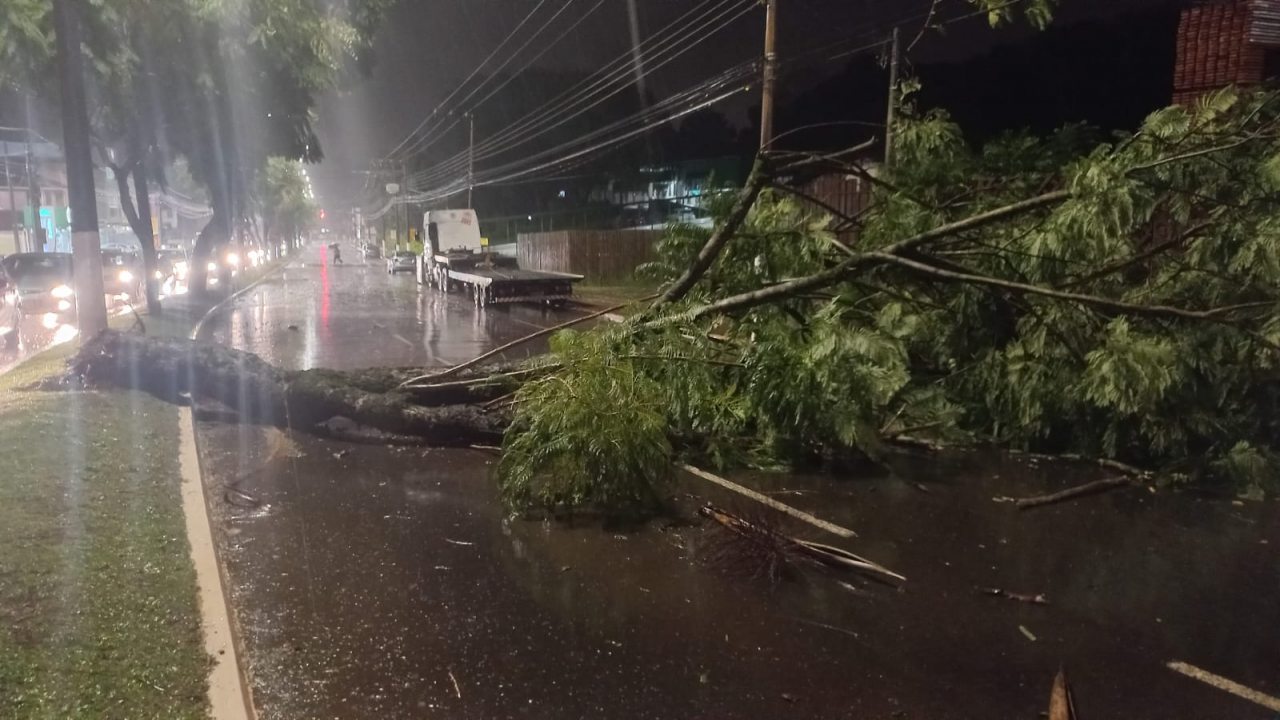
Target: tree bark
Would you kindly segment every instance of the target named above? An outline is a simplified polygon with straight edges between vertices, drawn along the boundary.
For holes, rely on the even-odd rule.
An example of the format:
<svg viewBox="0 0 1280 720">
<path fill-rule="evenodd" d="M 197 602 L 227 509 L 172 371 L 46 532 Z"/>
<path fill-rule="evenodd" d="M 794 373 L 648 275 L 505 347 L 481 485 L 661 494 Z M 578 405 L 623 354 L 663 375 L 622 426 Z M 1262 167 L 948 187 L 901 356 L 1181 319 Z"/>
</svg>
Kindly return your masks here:
<svg viewBox="0 0 1280 720">
<path fill-rule="evenodd" d="M 134 167 L 133 174 L 139 224 L 144 228 L 144 235 L 138 235 L 144 267 L 146 300 L 149 313 L 158 316 L 162 311 L 160 296 L 160 283 L 156 276 L 158 266 L 157 249 L 155 243 L 153 212 L 151 207 L 145 161 L 141 161 Z M 136 235 L 139 228 L 134 228 Z"/>
<path fill-rule="evenodd" d="M 111 169 L 116 181 L 122 209 L 133 233 L 139 241 L 144 267 L 144 277 L 147 309 L 150 314 L 159 315 L 162 311 L 159 295 L 159 288 L 155 275 L 157 264 L 157 256 L 152 229 L 152 214 L 149 196 L 149 190 L 142 162 L 136 161 L 127 166 L 112 165 Z M 129 177 L 132 173 L 137 198 L 136 203 L 129 187 Z"/>
<path fill-rule="evenodd" d="M 276 368 L 251 354 L 183 339 L 150 337 L 107 330 L 86 343 L 70 362 L 68 375 L 62 379 L 70 384 L 137 389 L 169 402 L 184 403 L 187 397 L 214 400 L 234 410 L 243 422 L 272 425 L 327 435 L 371 429 L 390 436 L 418 438 L 424 445 L 461 446 L 498 443 L 511 420 L 506 410 L 487 410 L 476 404 L 508 393 L 516 384 L 478 382 L 476 388 L 455 386 L 411 391 L 395 389 L 413 370 L 376 370 L 348 373 L 326 370 L 289 371 Z"/>
</svg>

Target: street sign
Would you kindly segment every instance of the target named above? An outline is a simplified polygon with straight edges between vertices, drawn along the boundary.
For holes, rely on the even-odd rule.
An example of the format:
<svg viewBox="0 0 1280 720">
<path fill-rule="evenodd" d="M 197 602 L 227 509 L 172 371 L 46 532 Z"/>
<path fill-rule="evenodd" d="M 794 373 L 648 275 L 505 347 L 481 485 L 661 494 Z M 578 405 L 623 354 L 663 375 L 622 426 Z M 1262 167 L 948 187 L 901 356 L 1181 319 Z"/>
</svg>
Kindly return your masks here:
<svg viewBox="0 0 1280 720">
<path fill-rule="evenodd" d="M 395 195 L 399 194 L 401 188 L 398 183 L 388 183 L 386 186 L 386 192 L 390 195 Z"/>
</svg>

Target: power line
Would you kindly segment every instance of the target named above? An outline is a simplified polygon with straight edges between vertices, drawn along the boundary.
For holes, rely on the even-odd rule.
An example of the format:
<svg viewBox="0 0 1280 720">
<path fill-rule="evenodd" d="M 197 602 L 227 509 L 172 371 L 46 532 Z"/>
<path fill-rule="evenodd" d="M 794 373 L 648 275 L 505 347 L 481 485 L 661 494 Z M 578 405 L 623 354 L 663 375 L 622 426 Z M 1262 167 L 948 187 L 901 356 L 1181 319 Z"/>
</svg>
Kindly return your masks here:
<svg viewBox="0 0 1280 720">
<path fill-rule="evenodd" d="M 591 110 L 629 87 L 634 81 L 626 64 L 633 61 L 629 53 L 622 56 L 520 120 L 478 145 L 475 150 L 477 160 L 492 158 L 538 138 Z M 701 12 L 696 8 L 691 14 L 698 15 L 693 24 L 657 41 L 654 47 L 647 50 L 651 55 L 645 59 L 647 65 L 644 75 L 657 71 L 755 8 L 755 0 L 707 0 L 702 5 L 712 7 Z M 429 184 L 457 171 L 467 162 L 467 152 L 462 152 L 430 169 L 416 173 L 412 179 L 420 184 Z"/>
<path fill-rule="evenodd" d="M 483 158 L 495 156 L 495 147 L 502 144 L 498 151 L 508 150 L 536 137 L 540 136 L 591 109 L 631 85 L 626 65 L 633 57 L 627 52 L 522 118 L 483 142 L 476 148 L 477 156 Z M 655 55 L 672 52 L 672 48 L 706 29 L 708 16 L 739 0 L 704 0 L 701 4 L 644 42 L 657 45 L 651 50 Z M 466 153 L 459 153 L 432 168 L 415 174 L 414 180 L 422 184 L 429 184 L 456 171 L 467 161 Z M 681 21 L 692 17 L 703 25 L 690 25 L 672 35 L 664 35 L 665 31 Z M 578 107 L 596 95 L 608 91 L 610 86 L 622 80 L 612 93 L 585 107 Z M 530 132 L 541 127 L 542 131 L 530 136 Z M 682 52 L 690 49 L 698 43 L 691 43 Z M 520 143 L 513 140 L 523 134 Z M 550 121 L 556 123 L 551 127 L 545 127 Z M 650 71 L 658 69 L 651 66 Z"/>
<path fill-rule="evenodd" d="M 448 96 L 403 140 L 384 159 L 389 159 L 396 154 L 407 144 L 412 140 L 413 136 L 422 130 L 439 111 L 443 107 L 475 77 L 519 32 L 549 0 L 541 0 L 517 26 L 463 81 L 452 93 Z"/>
<path fill-rule="evenodd" d="M 485 80 L 458 103 L 459 107 L 463 106 L 478 92 L 484 88 L 485 84 L 490 82 L 536 39 L 576 2 L 576 0 L 569 0 L 540 27 Z M 404 154 L 412 153 L 422 146 L 422 142 L 418 142 Z M 446 132 L 456 124 L 456 119 L 454 125 L 450 125 Z"/>
</svg>

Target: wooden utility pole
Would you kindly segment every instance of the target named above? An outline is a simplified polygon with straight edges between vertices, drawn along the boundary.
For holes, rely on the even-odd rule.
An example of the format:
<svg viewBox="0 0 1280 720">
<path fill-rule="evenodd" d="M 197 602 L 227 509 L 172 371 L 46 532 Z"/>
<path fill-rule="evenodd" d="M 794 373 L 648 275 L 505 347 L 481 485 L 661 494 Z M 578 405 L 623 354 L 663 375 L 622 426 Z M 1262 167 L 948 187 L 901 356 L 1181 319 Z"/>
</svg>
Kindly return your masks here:
<svg viewBox="0 0 1280 720">
<path fill-rule="evenodd" d="M 762 151 L 768 149 L 773 137 L 775 96 L 777 75 L 777 54 L 776 49 L 777 27 L 777 0 L 766 0 L 766 24 L 763 73 L 762 80 L 761 135 L 760 147 Z"/>
<path fill-rule="evenodd" d="M 894 128 L 899 97 L 898 87 L 900 54 L 900 36 L 899 29 L 895 27 L 892 34 L 890 53 L 888 100 L 885 131 L 884 165 L 886 173 L 891 170 L 893 158 Z"/>
<path fill-rule="evenodd" d="M 410 222 L 408 205 L 405 199 L 408 193 L 408 159 L 401 160 L 401 174 L 400 178 L 401 182 L 400 191 L 401 201 L 401 214 L 403 222 L 403 236 L 398 233 L 397 242 L 397 249 L 403 248 L 408 250 L 410 246 L 409 234 Z"/>
<path fill-rule="evenodd" d="M 474 115 L 469 111 L 467 115 L 469 122 L 469 140 L 468 163 L 468 194 L 466 207 L 473 210 L 474 166 L 475 142 L 475 130 Z"/>
<path fill-rule="evenodd" d="M 85 0 L 53 0 L 53 6 L 61 84 L 64 143 L 67 171 L 69 202 L 72 215 L 72 231 L 73 265 L 79 329 L 82 337 L 91 338 L 107 328 L 107 319 L 102 272 L 100 243 L 89 126 L 84 88 L 78 10 Z"/>
</svg>

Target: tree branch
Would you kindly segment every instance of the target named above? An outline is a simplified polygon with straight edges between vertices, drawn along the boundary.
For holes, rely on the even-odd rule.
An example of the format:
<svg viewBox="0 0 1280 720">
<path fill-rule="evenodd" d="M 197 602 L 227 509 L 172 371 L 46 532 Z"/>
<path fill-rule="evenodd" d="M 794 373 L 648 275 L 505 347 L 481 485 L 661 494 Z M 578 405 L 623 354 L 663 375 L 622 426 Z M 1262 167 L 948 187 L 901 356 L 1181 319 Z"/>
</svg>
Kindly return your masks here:
<svg viewBox="0 0 1280 720">
<path fill-rule="evenodd" d="M 1201 231 L 1211 226 L 1213 221 L 1205 221 L 1189 228 L 1178 236 L 1169 240 L 1155 245 L 1139 254 L 1107 265 L 1082 277 L 1056 286 L 1060 288 L 1075 287 L 1123 270 L 1140 263 L 1181 244 Z"/>
<path fill-rule="evenodd" d="M 738 311 L 819 289 L 838 282 L 859 268 L 885 262 L 878 255 L 893 257 L 961 232 L 978 228 L 1033 211 L 1069 199 L 1069 191 L 1055 191 L 975 215 L 956 222 L 948 223 L 890 245 L 876 254 L 864 253 L 851 256 L 840 263 L 819 273 L 733 296 L 692 309 L 671 319 L 695 320 L 710 314 Z"/>
<path fill-rule="evenodd" d="M 1246 303 L 1203 310 L 1191 310 L 1165 305 L 1146 305 L 1110 299 L 1104 297 L 1064 291 L 986 276 L 947 270 L 915 260 L 882 252 L 867 253 L 873 259 L 902 266 L 919 273 L 964 283 L 1002 288 L 1022 293 L 1054 298 L 1136 315 L 1220 322 L 1224 316 L 1236 311 L 1276 305 L 1278 301 L 1266 301 Z"/>
<path fill-rule="evenodd" d="M 767 181 L 764 158 L 758 157 L 745 184 L 726 219 L 711 235 L 688 270 L 654 303 L 651 309 L 679 300 L 685 296 L 702 277 L 711 266 L 729 241 L 742 225 Z"/>
</svg>

